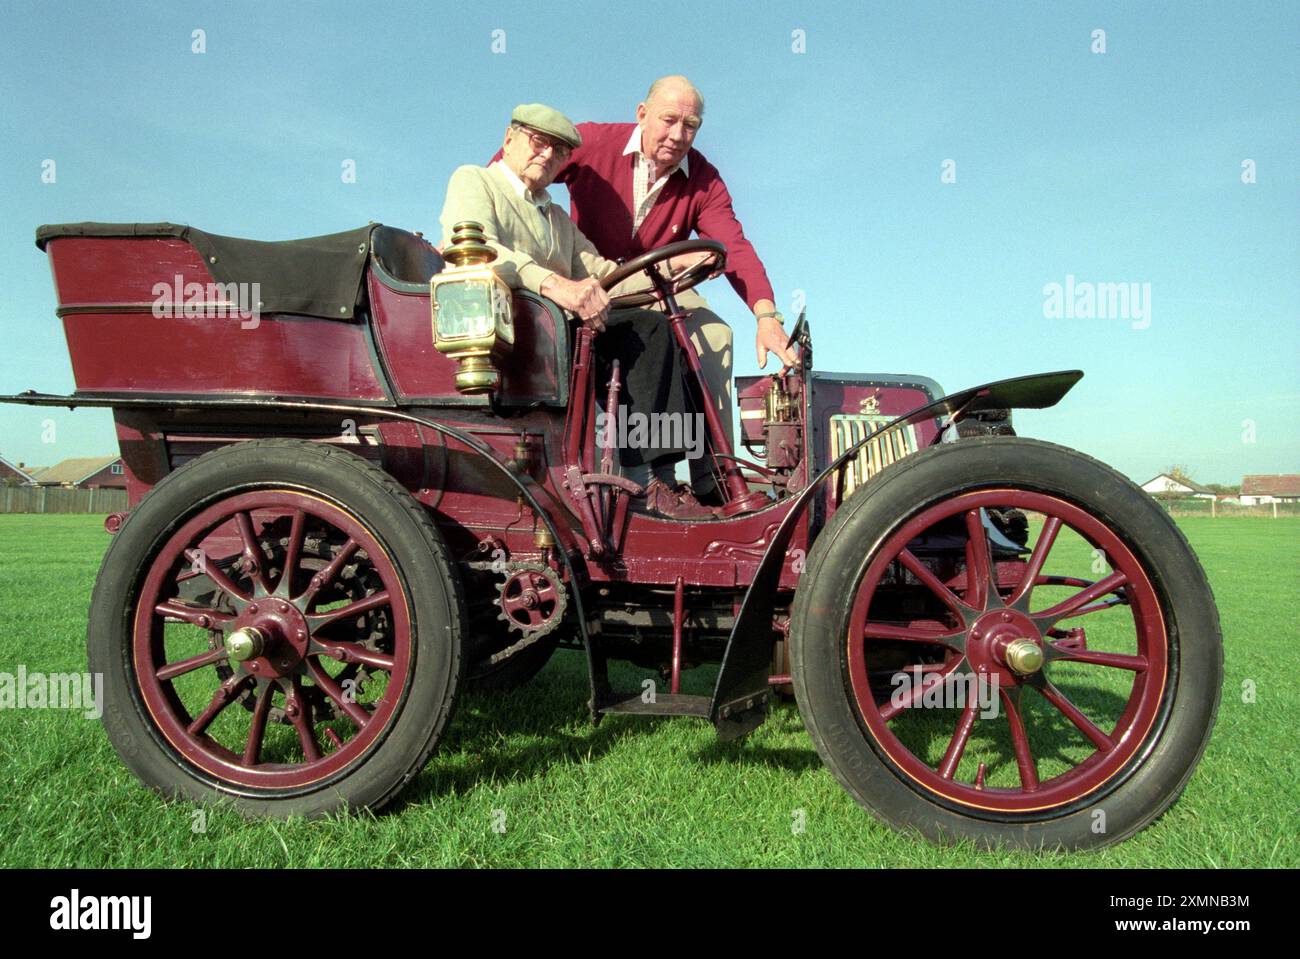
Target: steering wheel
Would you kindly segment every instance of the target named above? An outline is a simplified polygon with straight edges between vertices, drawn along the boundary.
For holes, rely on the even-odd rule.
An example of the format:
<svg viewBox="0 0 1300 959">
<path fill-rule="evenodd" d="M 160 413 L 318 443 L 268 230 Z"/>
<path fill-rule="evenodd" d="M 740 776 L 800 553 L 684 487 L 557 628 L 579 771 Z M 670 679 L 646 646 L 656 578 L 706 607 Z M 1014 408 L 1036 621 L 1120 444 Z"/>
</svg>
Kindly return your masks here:
<svg viewBox="0 0 1300 959">
<path fill-rule="evenodd" d="M 626 262 L 601 280 L 602 288 L 608 291 L 635 274 L 644 271 L 650 279 L 651 288 L 617 295 L 610 298 L 611 308 L 624 308 L 647 305 L 685 291 L 722 272 L 726 265 L 726 249 L 720 241 L 696 239 L 675 242 L 644 253 Z M 656 269 L 658 264 L 672 257 L 693 253 L 703 254 L 699 262 L 666 276 Z"/>
</svg>

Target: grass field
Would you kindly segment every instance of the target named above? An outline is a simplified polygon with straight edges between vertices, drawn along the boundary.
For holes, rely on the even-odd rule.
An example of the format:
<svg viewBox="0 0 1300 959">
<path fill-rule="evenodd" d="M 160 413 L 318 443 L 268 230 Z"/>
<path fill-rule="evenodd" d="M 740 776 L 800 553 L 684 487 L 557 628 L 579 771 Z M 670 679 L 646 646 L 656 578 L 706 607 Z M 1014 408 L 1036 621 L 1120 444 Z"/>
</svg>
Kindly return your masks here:
<svg viewBox="0 0 1300 959">
<path fill-rule="evenodd" d="M 119 761 L 98 723 L 67 709 L 0 710 L 0 867 L 618 866 L 739 867 L 916 866 L 1242 867 L 1300 865 L 1300 749 L 1296 741 L 1300 688 L 1296 675 L 1300 601 L 1300 516 L 1275 520 L 1183 518 L 1179 521 L 1205 566 L 1218 601 L 1226 644 L 1225 686 L 1214 738 L 1183 796 L 1154 826 L 1115 848 L 1084 855 L 979 852 L 970 847 L 938 848 L 888 829 L 861 810 L 822 767 L 793 705 L 784 705 L 746 742 L 720 745 L 709 725 L 693 719 L 608 718 L 597 728 L 587 720 L 585 663 L 579 654 L 561 652 L 531 685 L 507 697 L 466 696 L 442 746 L 391 814 L 316 821 L 247 821 L 231 811 L 164 802 L 139 784 Z M 100 517 L 0 515 L 0 672 L 84 672 L 86 609 L 98 564 L 109 540 Z M 614 677 L 618 687 L 636 688 L 640 674 L 628 669 Z M 1246 681 L 1254 684 L 1254 702 L 1242 701 Z"/>
</svg>

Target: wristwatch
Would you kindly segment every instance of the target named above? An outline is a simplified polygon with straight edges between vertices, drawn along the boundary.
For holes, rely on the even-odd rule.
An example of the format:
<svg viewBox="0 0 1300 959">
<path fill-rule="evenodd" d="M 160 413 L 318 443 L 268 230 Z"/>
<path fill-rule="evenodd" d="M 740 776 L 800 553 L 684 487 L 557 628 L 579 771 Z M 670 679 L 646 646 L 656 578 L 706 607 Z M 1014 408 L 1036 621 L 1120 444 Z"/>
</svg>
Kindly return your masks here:
<svg viewBox="0 0 1300 959">
<path fill-rule="evenodd" d="M 771 311 L 765 311 L 756 315 L 756 321 L 764 318 L 771 317 L 775 318 L 779 324 L 783 325 L 784 318 L 781 312 L 776 310 Z"/>
</svg>

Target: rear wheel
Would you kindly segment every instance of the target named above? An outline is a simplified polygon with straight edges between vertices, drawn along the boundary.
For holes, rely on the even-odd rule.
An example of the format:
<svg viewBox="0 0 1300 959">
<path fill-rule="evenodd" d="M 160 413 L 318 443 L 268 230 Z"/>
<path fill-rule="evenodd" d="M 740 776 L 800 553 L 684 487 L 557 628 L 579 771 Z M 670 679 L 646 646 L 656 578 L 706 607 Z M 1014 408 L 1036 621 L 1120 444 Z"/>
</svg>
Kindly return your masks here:
<svg viewBox="0 0 1300 959">
<path fill-rule="evenodd" d="M 1113 470 L 1078 453 L 1030 439 L 973 438 L 924 451 L 883 472 L 839 509 L 814 546 L 796 599 L 791 632 L 793 681 L 806 725 L 827 766 L 863 806 L 894 826 L 915 829 L 936 842 L 968 838 L 987 845 L 1084 848 L 1118 842 L 1153 821 L 1181 793 L 1209 739 L 1222 680 L 1222 644 L 1213 597 L 1194 554 L 1172 521 L 1146 494 Z M 1004 518 L 1010 510 L 1024 515 L 1028 536 L 1008 537 Z"/>
<path fill-rule="evenodd" d="M 135 509 L 105 556 L 93 597 L 88 643 L 91 670 L 105 675 L 104 724 L 117 752 L 142 781 L 165 794 L 205 801 L 231 796 L 247 814 L 320 815 L 345 806 L 378 808 L 422 769 L 450 717 L 461 676 L 463 597 L 440 537 L 422 507 L 383 471 L 350 453 L 303 441 L 245 441 L 211 452 L 167 477 Z"/>
</svg>

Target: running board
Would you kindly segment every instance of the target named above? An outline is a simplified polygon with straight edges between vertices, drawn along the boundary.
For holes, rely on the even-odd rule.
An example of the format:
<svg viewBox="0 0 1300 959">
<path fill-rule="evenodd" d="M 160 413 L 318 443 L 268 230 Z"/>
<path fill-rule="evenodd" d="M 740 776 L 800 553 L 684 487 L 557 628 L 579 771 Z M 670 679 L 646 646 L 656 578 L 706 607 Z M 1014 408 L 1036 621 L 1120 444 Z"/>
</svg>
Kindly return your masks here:
<svg viewBox="0 0 1300 959">
<path fill-rule="evenodd" d="M 604 714 L 614 713 L 659 716 L 681 715 L 698 717 L 706 720 L 710 718 L 710 698 L 706 696 L 664 693 L 654 693 L 653 701 L 647 702 L 642 698 L 647 694 L 641 692 L 634 693 L 612 693 L 609 699 L 600 704 L 597 711 Z"/>
</svg>

